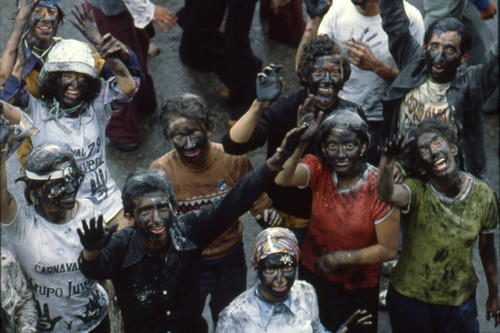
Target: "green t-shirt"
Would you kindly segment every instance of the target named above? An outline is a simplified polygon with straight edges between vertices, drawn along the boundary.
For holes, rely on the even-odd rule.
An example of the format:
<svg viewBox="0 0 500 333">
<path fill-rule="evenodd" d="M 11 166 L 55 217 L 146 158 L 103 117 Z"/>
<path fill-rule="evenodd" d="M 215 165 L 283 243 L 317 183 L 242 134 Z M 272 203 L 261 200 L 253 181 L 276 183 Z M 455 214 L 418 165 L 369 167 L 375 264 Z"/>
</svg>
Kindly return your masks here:
<svg viewBox="0 0 500 333">
<path fill-rule="evenodd" d="M 461 304 L 469 298 L 475 290 L 478 281 L 472 262 L 472 249 L 479 234 L 494 232 L 498 226 L 498 218 L 497 199 L 495 193 L 483 182 L 471 176 L 468 186 L 461 197 L 456 199 L 447 197 L 440 193 L 429 183 L 416 178 L 407 178 L 404 184 L 410 192 L 410 201 L 407 208 L 408 212 L 409 222 L 402 253 L 397 264 L 391 275 L 391 284 L 399 293 L 428 303 L 457 306 Z"/>
</svg>

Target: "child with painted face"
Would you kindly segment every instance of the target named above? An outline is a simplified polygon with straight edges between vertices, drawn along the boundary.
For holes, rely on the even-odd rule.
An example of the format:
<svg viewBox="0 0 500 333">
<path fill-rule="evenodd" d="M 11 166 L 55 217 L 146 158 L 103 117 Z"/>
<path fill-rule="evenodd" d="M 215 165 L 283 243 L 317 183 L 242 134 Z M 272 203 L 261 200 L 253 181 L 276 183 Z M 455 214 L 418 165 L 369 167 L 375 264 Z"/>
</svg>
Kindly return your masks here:
<svg viewBox="0 0 500 333">
<path fill-rule="evenodd" d="M 56 145 L 45 145 L 33 149 L 25 164 L 25 175 L 19 179 L 24 181 L 26 185 L 24 194 L 28 205 L 20 208 L 15 199 L 7 190 L 6 166 L 3 152 L 1 159 L 1 212 L 2 242 L 10 241 L 13 250 L 27 278 L 29 287 L 33 293 L 38 314 L 38 330 L 60 332 L 102 332 L 109 331 L 108 308 L 108 298 L 103 288 L 95 281 L 84 276 L 79 268 L 78 257 L 82 247 L 76 230 L 83 219 L 93 218 L 99 214 L 94 204 L 85 199 L 77 199 L 77 193 L 83 180 L 84 173 L 78 167 L 72 153 Z"/>
<path fill-rule="evenodd" d="M 379 264 L 394 257 L 397 253 L 398 243 L 399 209 L 378 200 L 375 190 L 377 169 L 365 161 L 370 139 L 367 123 L 353 109 L 341 109 L 330 115 L 315 128 L 311 125 L 308 130 L 301 138 L 301 142 L 282 172 L 276 177 L 276 184 L 284 186 L 310 187 L 312 194 L 312 212 L 308 231 L 301 247 L 303 255 L 302 266 L 300 272 L 302 278 L 314 286 L 318 295 L 320 314 L 323 324 L 330 330 L 335 331 L 358 308 L 366 309 L 373 317 L 374 326 L 361 329 L 373 333 L 377 328 L 379 277 Z M 315 137 L 316 155 L 307 155 L 300 159 L 305 148 Z M 303 119 L 314 117 L 314 113 L 305 111 Z M 322 115 L 320 112 L 313 123 L 317 125 Z"/>
<path fill-rule="evenodd" d="M 472 249 L 479 237 L 479 250 L 488 286 L 488 297 L 486 303 L 486 319 L 493 318 L 496 327 L 500 322 L 500 294 L 498 290 L 498 264 L 493 235 L 498 228 L 497 195 L 483 182 L 470 174 L 459 169 L 455 159 L 458 154 L 458 142 L 456 134 L 447 124 L 435 119 L 426 119 L 410 129 L 406 141 L 404 135 L 387 143 L 383 150 L 377 182 L 378 196 L 383 200 L 405 210 L 409 221 L 402 252 L 397 264 L 392 272 L 387 297 L 388 308 L 393 332 L 479 332 L 475 292 L 477 285 L 477 279 L 472 261 Z M 392 170 L 395 158 L 402 155 L 411 161 L 413 177 L 406 178 L 403 184 L 395 184 L 392 179 Z"/>
<path fill-rule="evenodd" d="M 238 296 L 220 315 L 216 332 L 231 332 L 235 331 L 248 332 L 328 332 L 320 322 L 316 293 L 313 287 L 305 281 L 295 281 L 300 252 L 297 241 L 293 233 L 285 228 L 275 227 L 266 229 L 259 234 L 254 242 L 253 265 L 257 271 L 259 280 L 257 285 Z M 366 311 L 357 310 L 347 323 L 346 322 L 338 332 L 349 332 L 356 327 L 371 325 L 370 316 L 366 316 Z"/>
<path fill-rule="evenodd" d="M 245 155 L 235 156 L 225 153 L 221 145 L 210 141 L 213 125 L 213 118 L 205 102 L 198 96 L 187 93 L 162 101 L 160 120 L 164 136 L 175 148 L 151 164 L 150 169 L 162 169 L 171 180 L 175 193 L 177 204 L 176 213 L 181 214 L 197 211 L 206 205 L 210 205 L 224 197 L 238 180 L 253 169 L 252 165 Z M 229 302 L 246 289 L 246 266 L 242 240 L 243 225 L 240 219 L 236 219 L 228 229 L 203 250 L 200 265 L 200 294 L 199 309 L 203 309 L 208 295 L 210 295 L 210 307 L 214 326 L 215 327 L 219 313 Z M 281 218 L 272 207 L 272 200 L 264 193 L 253 205 L 250 213 L 255 216 L 258 222 L 267 226 L 280 224 Z"/>
</svg>

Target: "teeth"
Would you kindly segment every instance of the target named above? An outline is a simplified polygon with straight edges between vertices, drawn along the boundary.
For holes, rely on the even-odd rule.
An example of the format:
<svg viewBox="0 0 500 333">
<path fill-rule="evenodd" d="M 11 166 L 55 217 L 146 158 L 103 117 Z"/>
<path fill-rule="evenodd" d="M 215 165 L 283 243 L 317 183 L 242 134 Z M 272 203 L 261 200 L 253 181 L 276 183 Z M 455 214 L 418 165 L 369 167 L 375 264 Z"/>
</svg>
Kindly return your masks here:
<svg viewBox="0 0 500 333">
<path fill-rule="evenodd" d="M 439 157 L 439 159 L 435 161 L 434 165 L 437 165 L 445 162 L 445 159 L 441 157 L 440 159 Z"/>
<path fill-rule="evenodd" d="M 331 88 L 319 88 L 319 91 L 323 93 L 332 93 L 333 91 L 333 89 Z"/>
</svg>

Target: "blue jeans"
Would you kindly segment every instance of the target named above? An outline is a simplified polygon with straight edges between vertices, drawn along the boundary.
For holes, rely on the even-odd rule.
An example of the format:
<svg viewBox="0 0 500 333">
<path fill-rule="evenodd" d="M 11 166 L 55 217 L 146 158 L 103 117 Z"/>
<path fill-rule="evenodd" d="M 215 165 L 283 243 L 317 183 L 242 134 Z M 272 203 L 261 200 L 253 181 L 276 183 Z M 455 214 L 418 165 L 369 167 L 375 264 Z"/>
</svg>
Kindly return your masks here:
<svg viewBox="0 0 500 333">
<path fill-rule="evenodd" d="M 246 290 L 246 282 L 247 268 L 246 266 L 243 245 L 240 245 L 227 256 L 212 262 L 203 261 L 200 266 L 200 309 L 203 310 L 206 299 L 209 293 L 211 296 L 209 304 L 214 328 L 217 323 L 219 313 L 235 298 L 244 291 Z"/>
<path fill-rule="evenodd" d="M 431 304 L 409 297 L 402 295 L 389 285 L 387 297 L 387 308 L 389 312 L 392 330 L 393 333 L 425 333 L 479 333 L 479 324 L 477 320 L 477 306 L 475 297 L 475 293 L 466 301 L 458 306 L 454 306 Z"/>
</svg>

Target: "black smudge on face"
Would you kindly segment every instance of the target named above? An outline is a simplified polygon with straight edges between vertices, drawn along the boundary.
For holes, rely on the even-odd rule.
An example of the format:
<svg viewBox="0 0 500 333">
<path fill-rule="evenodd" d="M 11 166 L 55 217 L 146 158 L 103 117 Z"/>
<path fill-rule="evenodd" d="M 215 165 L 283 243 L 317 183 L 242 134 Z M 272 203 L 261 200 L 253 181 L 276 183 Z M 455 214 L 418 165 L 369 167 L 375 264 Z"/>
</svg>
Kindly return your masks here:
<svg viewBox="0 0 500 333">
<path fill-rule="evenodd" d="M 198 121 L 185 118 L 180 118 L 174 121 L 170 127 L 170 137 L 175 149 L 184 163 L 195 165 L 203 161 L 207 154 L 209 142 L 208 140 L 209 134 L 203 125 Z"/>
<path fill-rule="evenodd" d="M 88 86 L 89 82 L 86 75 L 78 73 L 70 72 L 63 72 L 57 82 L 56 98 L 60 104 L 64 108 L 69 108 L 78 105 L 85 97 L 88 90 Z"/>
<path fill-rule="evenodd" d="M 137 231 L 143 236 L 143 239 L 157 243 L 166 240 L 167 236 L 167 232 L 173 220 L 173 213 L 171 210 L 169 203 L 168 196 L 162 193 L 151 193 L 143 196 L 137 200 L 134 217 Z"/>
<path fill-rule="evenodd" d="M 342 88 L 344 76 L 341 57 L 334 55 L 336 56 L 327 56 L 315 57 L 308 80 L 308 87 L 309 93 L 313 94 L 321 103 L 319 106 L 323 110 L 333 106 L 337 99 L 338 93 Z"/>
<path fill-rule="evenodd" d="M 443 83 L 450 82 L 454 77 L 458 68 L 461 63 L 461 58 L 460 43 L 461 37 L 454 31 L 440 32 L 442 31 L 435 31 L 426 49 L 425 58 L 430 76 L 433 81 L 439 83 Z"/>
<path fill-rule="evenodd" d="M 297 263 L 295 261 L 289 254 L 281 253 L 274 253 L 265 258 L 260 264 L 258 274 L 260 283 L 259 286 L 264 297 L 269 295 L 273 298 L 268 301 L 276 301 L 274 302 L 282 301 L 287 298 L 289 292 L 292 287 L 295 280 Z"/>
<path fill-rule="evenodd" d="M 325 157 L 329 164 L 335 171 L 339 177 L 352 177 L 359 174 L 362 160 L 362 148 L 359 141 L 354 132 L 344 129 L 332 129 L 332 130 L 323 145 L 323 150 Z"/>
</svg>

